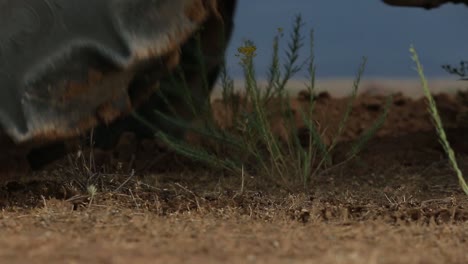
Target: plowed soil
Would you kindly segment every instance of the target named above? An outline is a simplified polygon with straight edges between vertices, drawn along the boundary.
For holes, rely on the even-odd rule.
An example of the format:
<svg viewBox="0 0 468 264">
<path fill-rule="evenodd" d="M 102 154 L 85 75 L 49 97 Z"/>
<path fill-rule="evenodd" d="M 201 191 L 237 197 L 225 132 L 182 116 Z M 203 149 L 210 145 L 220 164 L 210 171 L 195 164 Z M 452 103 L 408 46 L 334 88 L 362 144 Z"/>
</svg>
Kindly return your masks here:
<svg viewBox="0 0 468 264">
<path fill-rule="evenodd" d="M 152 141 L 137 142 L 132 135 L 126 135 L 116 149 L 110 152 L 95 150 L 71 155 L 39 172 L 27 173 L 3 183 L 0 192 L 0 263 L 294 263 L 468 263 L 468 197 L 464 195 L 439 143 L 423 99 L 412 99 L 401 94 L 394 95 L 386 122 L 358 157 L 342 164 L 352 141 L 360 136 L 382 113 L 387 97 L 371 94 L 361 94 L 356 102 L 347 127 L 333 156 L 335 166 L 315 175 L 309 189 L 290 190 L 262 183 L 262 179 L 254 176 L 244 179 L 239 175 L 230 175 L 217 172 L 171 153 Z M 436 99 L 462 171 L 468 176 L 468 133 L 466 117 L 467 97 L 462 94 L 455 95 L 439 94 Z M 317 98 L 316 119 L 326 139 L 335 132 L 348 102 L 347 98 L 334 98 L 323 92 Z M 296 108 L 306 103 L 307 94 L 302 93 L 291 103 Z M 220 118 L 223 114 L 220 102 L 214 102 L 215 116 Z"/>
</svg>

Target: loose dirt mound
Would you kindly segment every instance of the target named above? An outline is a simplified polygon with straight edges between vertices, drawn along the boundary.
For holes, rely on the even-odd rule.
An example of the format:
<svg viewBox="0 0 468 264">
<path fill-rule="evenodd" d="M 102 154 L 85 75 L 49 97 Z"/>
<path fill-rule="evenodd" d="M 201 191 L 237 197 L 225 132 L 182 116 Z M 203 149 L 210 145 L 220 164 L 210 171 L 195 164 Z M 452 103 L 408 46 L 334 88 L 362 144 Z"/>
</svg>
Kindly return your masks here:
<svg viewBox="0 0 468 264">
<path fill-rule="evenodd" d="M 199 262 L 273 263 L 278 262 L 357 263 L 468 263 L 466 244 L 468 237 L 468 200 L 462 192 L 439 144 L 427 112 L 424 100 L 409 99 L 400 94 L 394 96 L 387 120 L 362 153 L 352 161 L 331 168 L 318 174 L 307 192 L 290 192 L 276 186 L 265 185 L 255 177 L 245 179 L 244 193 L 240 193 L 242 177 L 224 175 L 167 152 L 154 142 L 139 142 L 131 135 L 122 138 L 121 145 L 111 152 L 93 151 L 93 163 L 88 161 L 89 153 L 71 156 L 42 171 L 5 184 L 0 189 L 0 206 L 4 209 L 0 219 L 2 234 L 0 241 L 0 257 L 9 263 L 23 263 L 33 261 L 37 263 L 90 262 L 114 263 Z M 462 170 L 468 175 L 468 143 L 464 115 L 467 104 L 464 94 L 452 96 L 440 94 L 436 99 L 451 141 L 457 153 Z M 387 99 L 382 96 L 365 94 L 358 97 L 346 129 L 334 154 L 334 163 L 340 164 L 352 141 L 361 135 L 381 114 Z M 332 98 L 322 93 L 316 100 L 316 120 L 325 136 L 332 138 L 349 100 Z M 307 94 L 303 93 L 292 104 L 297 110 L 306 103 Z M 214 115 L 222 118 L 223 112 L 217 101 Z M 91 185 L 97 186 L 97 194 L 86 188 Z M 99 174 L 92 168 L 99 168 Z"/>
</svg>

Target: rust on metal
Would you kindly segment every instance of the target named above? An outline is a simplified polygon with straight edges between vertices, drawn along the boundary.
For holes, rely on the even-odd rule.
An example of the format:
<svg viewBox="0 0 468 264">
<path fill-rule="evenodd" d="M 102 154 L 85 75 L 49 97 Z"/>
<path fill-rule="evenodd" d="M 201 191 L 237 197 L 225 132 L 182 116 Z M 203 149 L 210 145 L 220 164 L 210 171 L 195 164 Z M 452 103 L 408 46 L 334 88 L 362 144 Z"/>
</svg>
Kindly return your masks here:
<svg viewBox="0 0 468 264">
<path fill-rule="evenodd" d="M 85 81 L 81 81 L 69 80 L 65 86 L 65 90 L 63 94 L 62 95 L 62 100 L 65 102 L 72 99 L 84 94 L 91 93 L 90 88 L 97 85 L 102 81 L 104 77 L 102 73 L 96 70 L 92 69 L 91 68 L 88 72 L 88 76 L 86 80 Z"/>
<path fill-rule="evenodd" d="M 70 138 L 81 135 L 85 131 L 89 130 L 90 128 L 95 127 L 98 123 L 98 119 L 94 116 L 90 116 L 85 118 L 74 124 L 73 128 L 69 127 L 65 128 L 60 124 L 49 124 L 41 128 L 41 130 L 35 130 L 35 133 L 31 135 L 30 139 L 22 143 L 21 145 L 32 146 L 38 146 L 54 141 L 58 139 L 63 139 Z"/>
<path fill-rule="evenodd" d="M 128 99 L 128 107 L 126 111 L 124 111 L 115 106 L 112 102 L 109 102 L 105 103 L 98 107 L 97 112 L 97 116 L 99 117 L 100 121 L 106 123 L 104 124 L 108 124 L 112 121 L 119 117 L 122 113 L 122 112 L 126 112 L 130 111 L 130 102 Z"/>
<path fill-rule="evenodd" d="M 173 30 L 166 33 L 163 39 L 149 43 L 143 43 L 143 45 L 137 41 L 135 41 L 133 59 L 130 64 L 136 64 L 141 61 L 150 58 L 161 56 L 161 55 L 170 53 L 175 50 L 179 50 L 181 45 L 189 39 L 198 28 L 209 16 L 211 11 L 206 1 L 210 2 L 214 0 L 193 0 L 184 2 L 191 2 L 184 8 L 183 17 L 186 21 L 181 21 L 180 23 L 173 25 Z"/>
<path fill-rule="evenodd" d="M 191 21 L 197 23 L 199 23 L 203 21 L 208 15 L 208 11 L 206 7 L 206 0 L 194 0 L 193 3 L 186 8 L 184 13 L 187 18 Z"/>
<path fill-rule="evenodd" d="M 181 58 L 180 49 L 177 49 L 168 54 L 165 60 L 165 65 L 168 71 L 175 69 L 174 68 L 180 63 Z"/>
</svg>

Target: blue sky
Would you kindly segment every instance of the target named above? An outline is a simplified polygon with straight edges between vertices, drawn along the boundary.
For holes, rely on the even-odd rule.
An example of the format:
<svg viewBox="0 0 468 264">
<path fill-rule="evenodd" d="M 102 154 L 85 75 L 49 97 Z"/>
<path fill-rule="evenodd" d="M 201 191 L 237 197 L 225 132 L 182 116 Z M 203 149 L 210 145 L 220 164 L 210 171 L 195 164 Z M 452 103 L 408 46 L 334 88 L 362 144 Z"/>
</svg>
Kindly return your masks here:
<svg viewBox="0 0 468 264">
<path fill-rule="evenodd" d="M 458 5 L 449 5 L 432 11 L 410 8 L 396 8 L 385 5 L 377 0 L 239 0 L 235 31 L 228 54 L 228 65 L 232 75 L 239 76 L 241 72 L 235 54 L 236 49 L 244 39 L 252 39 L 258 45 L 257 71 L 260 75 L 266 72 L 271 52 L 271 41 L 278 27 L 283 27 L 288 34 L 295 14 L 301 14 L 306 25 L 304 33 L 311 29 L 315 30 L 315 51 L 319 77 L 349 77 L 354 75 L 363 55 L 368 58 L 368 66 L 366 70 L 366 77 L 411 78 L 416 77 L 408 50 L 411 43 L 415 45 L 423 62 L 427 75 L 431 77 L 449 77 L 439 66 L 445 63 L 457 63 L 462 59 L 468 59 L 468 35 L 466 31 L 468 24 L 468 8 Z M 302 57 L 308 56 L 306 48 Z M 301 73 L 297 77 L 304 77 L 306 73 Z"/>
</svg>

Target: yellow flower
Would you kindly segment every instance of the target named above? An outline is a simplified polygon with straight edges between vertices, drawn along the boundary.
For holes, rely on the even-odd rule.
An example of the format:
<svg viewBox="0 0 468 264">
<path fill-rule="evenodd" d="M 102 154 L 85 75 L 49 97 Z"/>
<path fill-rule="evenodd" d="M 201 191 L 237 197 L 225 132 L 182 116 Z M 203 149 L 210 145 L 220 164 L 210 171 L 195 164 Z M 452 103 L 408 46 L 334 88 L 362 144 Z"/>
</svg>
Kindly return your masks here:
<svg viewBox="0 0 468 264">
<path fill-rule="evenodd" d="M 256 46 L 252 45 L 246 45 L 238 48 L 238 50 L 239 54 L 244 56 L 245 57 L 249 57 L 249 58 L 257 56 L 256 55 Z"/>
</svg>

